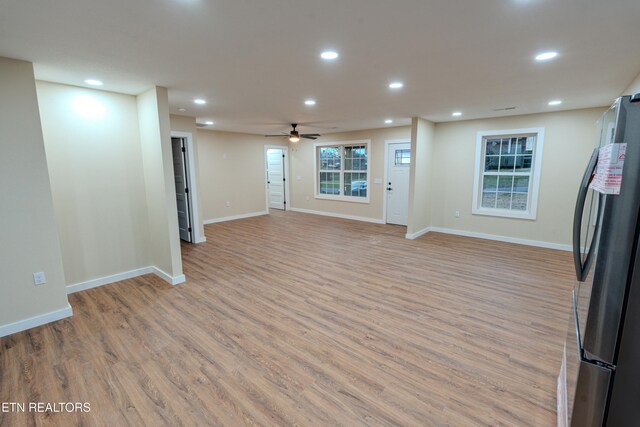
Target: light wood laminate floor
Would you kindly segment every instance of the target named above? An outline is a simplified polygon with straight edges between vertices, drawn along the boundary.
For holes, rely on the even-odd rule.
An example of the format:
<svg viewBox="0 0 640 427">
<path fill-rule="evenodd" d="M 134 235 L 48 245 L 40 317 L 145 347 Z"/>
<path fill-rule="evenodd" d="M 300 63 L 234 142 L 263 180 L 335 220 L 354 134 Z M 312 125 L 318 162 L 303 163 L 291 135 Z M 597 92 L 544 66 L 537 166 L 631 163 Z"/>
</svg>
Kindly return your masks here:
<svg viewBox="0 0 640 427">
<path fill-rule="evenodd" d="M 206 226 L 207 244 L 182 246 L 187 282 L 174 288 L 151 274 L 71 295 L 74 317 L 0 339 L 0 402 L 90 402 L 90 414 L 0 414 L 0 425 L 151 425 L 290 425 L 555 426 L 555 381 L 561 357 L 572 278 L 570 253 L 434 233 L 412 241 L 404 239 L 404 227 L 371 224 L 290 212 Z"/>
</svg>

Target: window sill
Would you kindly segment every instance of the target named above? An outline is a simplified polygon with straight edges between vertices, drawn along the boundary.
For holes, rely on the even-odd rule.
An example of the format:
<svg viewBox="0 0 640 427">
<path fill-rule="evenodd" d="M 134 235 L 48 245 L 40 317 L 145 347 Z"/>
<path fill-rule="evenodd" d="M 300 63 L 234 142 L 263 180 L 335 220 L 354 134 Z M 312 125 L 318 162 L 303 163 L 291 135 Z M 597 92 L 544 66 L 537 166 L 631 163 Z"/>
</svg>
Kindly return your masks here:
<svg viewBox="0 0 640 427">
<path fill-rule="evenodd" d="M 325 195 L 319 194 L 315 194 L 315 199 L 328 200 L 357 203 L 366 204 L 370 203 L 369 197 L 363 198 L 357 197 L 341 196 Z"/>
<path fill-rule="evenodd" d="M 471 210 L 473 215 L 479 215 L 499 217 L 509 218 L 513 219 L 536 220 L 536 213 L 531 212 L 527 211 L 520 212 L 516 212 L 509 210 L 479 208 L 481 209 L 476 209 Z"/>
</svg>

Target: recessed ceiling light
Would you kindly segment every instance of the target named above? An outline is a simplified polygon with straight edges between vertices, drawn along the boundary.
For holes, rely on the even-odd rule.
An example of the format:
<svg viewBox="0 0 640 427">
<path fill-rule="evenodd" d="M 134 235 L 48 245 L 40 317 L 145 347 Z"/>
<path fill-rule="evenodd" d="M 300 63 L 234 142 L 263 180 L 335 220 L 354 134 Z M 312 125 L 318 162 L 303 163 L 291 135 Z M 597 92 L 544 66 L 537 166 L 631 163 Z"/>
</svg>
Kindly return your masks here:
<svg viewBox="0 0 640 427">
<path fill-rule="evenodd" d="M 339 54 L 337 52 L 333 51 L 325 51 L 320 54 L 321 58 L 325 60 L 334 60 L 338 58 L 339 56 Z"/>
<path fill-rule="evenodd" d="M 316 105 L 316 101 L 312 99 L 308 99 L 304 101 L 305 105 L 310 106 Z"/>
<path fill-rule="evenodd" d="M 194 99 L 194 103 L 199 105 L 203 105 L 207 103 L 206 100 L 202 99 Z"/>
<path fill-rule="evenodd" d="M 387 124 L 392 124 L 393 122 L 393 120 L 391 119 L 388 119 L 384 120 L 384 123 Z"/>
<path fill-rule="evenodd" d="M 181 107 L 177 109 L 179 110 L 177 111 L 181 112 L 185 112 L 187 111 L 186 108 Z"/>
<path fill-rule="evenodd" d="M 85 83 L 93 86 L 102 86 L 103 84 L 103 82 L 99 80 L 95 79 L 87 79 L 86 78 Z"/>
<path fill-rule="evenodd" d="M 452 116 L 457 117 L 461 116 L 462 114 L 462 112 L 454 112 L 453 111 Z"/>
<path fill-rule="evenodd" d="M 551 106 L 556 106 L 562 104 L 562 101 L 560 100 L 555 100 L 548 102 L 548 105 Z"/>
<path fill-rule="evenodd" d="M 212 121 L 206 121 L 205 124 L 209 126 L 213 125 L 215 123 Z"/>
<path fill-rule="evenodd" d="M 558 53 L 553 51 L 549 51 L 551 52 L 544 52 L 539 54 L 534 58 L 538 61 L 546 61 L 554 58 L 557 57 Z"/>
<path fill-rule="evenodd" d="M 402 82 L 393 82 L 389 84 L 389 88 L 394 89 L 399 89 L 403 87 L 404 86 Z"/>
</svg>

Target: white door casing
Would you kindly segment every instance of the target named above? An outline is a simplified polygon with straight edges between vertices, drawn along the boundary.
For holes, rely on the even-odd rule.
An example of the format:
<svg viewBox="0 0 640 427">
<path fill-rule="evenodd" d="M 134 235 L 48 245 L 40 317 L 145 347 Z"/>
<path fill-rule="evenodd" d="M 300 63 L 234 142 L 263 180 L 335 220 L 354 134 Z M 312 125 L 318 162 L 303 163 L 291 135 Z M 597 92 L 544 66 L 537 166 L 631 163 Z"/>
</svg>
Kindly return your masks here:
<svg viewBox="0 0 640 427">
<path fill-rule="evenodd" d="M 407 226 L 408 221 L 408 206 L 409 198 L 410 164 L 412 156 L 410 149 L 411 144 L 402 142 L 404 143 L 387 143 L 385 184 L 386 200 L 386 223 L 401 225 Z"/>
<path fill-rule="evenodd" d="M 266 148 L 266 162 L 267 188 L 268 208 L 286 210 L 286 204 L 287 194 L 285 182 L 286 178 L 285 170 L 286 154 L 286 150 L 282 148 Z"/>
</svg>

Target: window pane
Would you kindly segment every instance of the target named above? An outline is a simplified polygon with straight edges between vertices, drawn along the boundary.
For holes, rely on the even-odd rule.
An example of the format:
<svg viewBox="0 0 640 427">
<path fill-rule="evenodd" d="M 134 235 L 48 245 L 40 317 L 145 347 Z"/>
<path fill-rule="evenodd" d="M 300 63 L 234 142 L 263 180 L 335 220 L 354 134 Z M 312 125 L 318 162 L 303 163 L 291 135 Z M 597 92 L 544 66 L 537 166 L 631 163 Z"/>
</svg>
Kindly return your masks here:
<svg viewBox="0 0 640 427">
<path fill-rule="evenodd" d="M 344 146 L 345 164 L 345 170 L 367 170 L 367 163 L 366 146 Z"/>
<path fill-rule="evenodd" d="M 514 170 L 515 156 L 511 155 L 504 155 L 500 157 L 500 166 L 499 171 L 502 172 L 510 172 Z"/>
<path fill-rule="evenodd" d="M 523 177 L 517 176 L 519 177 L 515 177 L 514 182 L 513 191 L 517 193 L 527 193 L 529 188 L 529 177 Z"/>
<path fill-rule="evenodd" d="M 320 147 L 319 151 L 320 155 L 320 170 L 340 170 L 340 147 Z"/>
<path fill-rule="evenodd" d="M 527 206 L 528 194 L 526 193 L 514 193 L 512 197 L 512 205 L 511 210 L 523 211 L 527 210 Z"/>
<path fill-rule="evenodd" d="M 344 173 L 344 195 L 348 196 L 357 197 L 366 197 L 367 191 L 367 173 Z"/>
<path fill-rule="evenodd" d="M 486 156 L 485 161 L 485 171 L 497 171 L 498 169 L 499 161 L 500 157 L 498 156 Z"/>
<path fill-rule="evenodd" d="M 321 194 L 340 195 L 340 190 L 339 186 L 340 184 L 340 172 L 320 172 L 320 180 L 319 193 Z"/>
<path fill-rule="evenodd" d="M 353 160 L 354 159 L 345 157 L 345 170 L 353 170 Z"/>
<path fill-rule="evenodd" d="M 496 200 L 496 194 L 498 193 L 492 192 L 483 192 L 482 197 L 481 206 L 484 208 L 495 208 Z"/>
<path fill-rule="evenodd" d="M 496 208 L 501 209 L 510 209 L 511 203 L 511 193 L 504 193 L 498 192 L 497 195 L 497 199 Z"/>
<path fill-rule="evenodd" d="M 513 180 L 513 176 L 500 176 L 498 182 L 498 191 L 501 192 L 511 192 L 512 190 Z"/>
<path fill-rule="evenodd" d="M 496 176 L 484 176 L 483 185 L 483 192 L 493 192 L 497 191 L 497 187 L 498 177 Z"/>
<path fill-rule="evenodd" d="M 532 156 L 528 155 L 518 155 L 520 156 L 516 156 L 516 163 L 515 167 L 516 171 L 523 172 L 527 172 L 531 170 Z"/>
<path fill-rule="evenodd" d="M 503 155 L 510 154 L 515 154 L 516 148 L 515 144 L 516 140 L 515 138 L 506 138 L 502 140 L 501 152 Z"/>
<path fill-rule="evenodd" d="M 517 141 L 517 147 L 516 154 L 532 154 L 534 141 L 535 141 L 535 137 L 520 137 Z"/>
<path fill-rule="evenodd" d="M 489 156 L 492 155 L 498 155 L 500 152 L 500 139 L 490 139 L 486 141 L 486 146 L 485 155 Z"/>
</svg>

